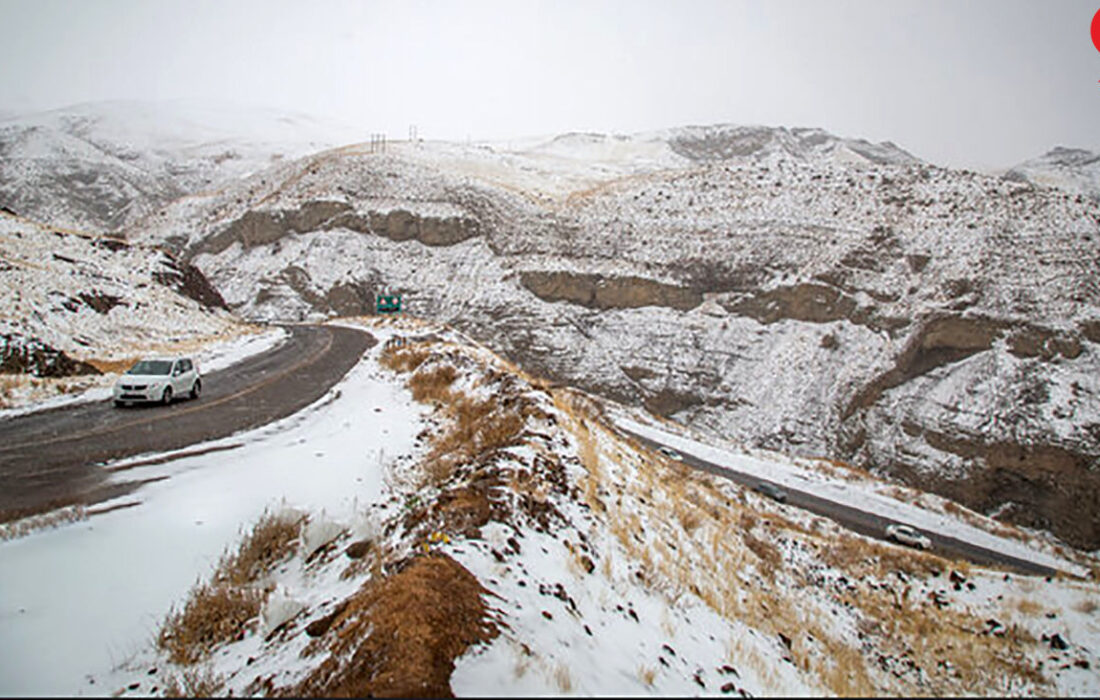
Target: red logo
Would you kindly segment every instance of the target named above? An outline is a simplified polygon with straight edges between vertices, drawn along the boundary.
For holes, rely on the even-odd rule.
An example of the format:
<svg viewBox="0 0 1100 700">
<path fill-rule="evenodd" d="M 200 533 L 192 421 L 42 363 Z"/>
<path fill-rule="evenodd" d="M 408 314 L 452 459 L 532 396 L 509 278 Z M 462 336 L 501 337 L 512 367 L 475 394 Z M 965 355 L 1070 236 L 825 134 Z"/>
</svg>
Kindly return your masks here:
<svg viewBox="0 0 1100 700">
<path fill-rule="evenodd" d="M 1094 16 L 1091 23 L 1091 38 L 1094 45 L 1099 52 L 1100 50 L 1100 9 Z"/>
</svg>

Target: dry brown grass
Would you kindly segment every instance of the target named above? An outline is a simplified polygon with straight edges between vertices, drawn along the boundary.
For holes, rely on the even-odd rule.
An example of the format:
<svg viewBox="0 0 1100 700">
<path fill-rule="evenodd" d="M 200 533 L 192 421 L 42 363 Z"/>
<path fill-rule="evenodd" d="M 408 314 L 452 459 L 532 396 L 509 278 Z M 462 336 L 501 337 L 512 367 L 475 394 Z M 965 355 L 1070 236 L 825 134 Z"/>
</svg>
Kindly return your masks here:
<svg viewBox="0 0 1100 700">
<path fill-rule="evenodd" d="M 456 378 L 457 373 L 454 367 L 450 365 L 439 365 L 432 369 L 425 371 L 417 371 L 407 382 L 415 401 L 422 403 L 434 402 L 445 403 L 452 399 L 450 388 Z"/>
<path fill-rule="evenodd" d="M 169 654 L 171 661 L 180 664 L 193 664 L 205 657 L 216 646 L 242 637 L 249 623 L 257 617 L 264 597 L 264 591 L 222 583 L 201 583 L 193 587 L 182 610 L 170 612 L 159 631 L 156 644 Z"/>
<path fill-rule="evenodd" d="M 554 670 L 554 681 L 561 693 L 571 693 L 573 686 L 571 677 L 568 666 L 559 663 Z"/>
<path fill-rule="evenodd" d="M 196 584 L 189 593 L 183 608 L 178 611 L 173 609 L 162 624 L 157 637 L 157 645 L 167 653 L 175 663 L 192 664 L 202 659 L 217 645 L 241 638 L 252 621 L 258 616 L 266 591 L 253 584 L 275 565 L 292 555 L 297 545 L 303 517 L 288 511 L 273 512 L 265 511 L 234 552 L 223 555 L 210 582 Z"/>
<path fill-rule="evenodd" d="M 198 668 L 196 669 L 186 669 L 178 676 L 173 676 L 168 679 L 163 690 L 163 696 L 170 698 L 195 698 L 212 697 L 223 688 L 223 680 L 211 670 L 207 668 Z"/>
<path fill-rule="evenodd" d="M 414 343 L 406 346 L 393 346 L 385 348 L 380 354 L 379 363 L 383 366 L 396 372 L 405 373 L 415 371 L 430 355 L 429 343 Z"/>
<path fill-rule="evenodd" d="M 214 581 L 240 585 L 247 585 L 255 582 L 259 576 L 271 569 L 273 565 L 290 557 L 296 549 L 304 517 L 290 511 L 270 512 L 266 510 L 243 540 L 235 553 L 224 556 L 219 564 Z"/>
<path fill-rule="evenodd" d="M 370 580 L 352 597 L 323 638 L 332 653 L 297 686 L 287 690 L 292 695 L 334 697 L 404 696 L 429 697 L 454 696 L 449 683 L 455 660 L 471 645 L 491 641 L 499 632 L 483 599 L 488 593 L 471 573 L 448 556 L 436 553 L 411 559 L 397 572 L 387 577 Z"/>
<path fill-rule="evenodd" d="M 1076 611 L 1089 615 L 1095 613 L 1100 607 L 1100 602 L 1099 604 L 1095 598 L 1088 598 L 1083 600 L 1082 600 L 1073 606 Z"/>
<path fill-rule="evenodd" d="M 515 412 L 499 405 L 493 400 L 481 400 L 465 396 L 457 396 L 444 407 L 450 418 L 448 427 L 433 439 L 432 449 L 423 462 L 425 481 L 421 486 L 442 484 L 451 478 L 457 466 L 465 462 L 475 461 L 497 450 L 517 443 L 524 427 L 524 419 Z"/>
<path fill-rule="evenodd" d="M 823 550 L 823 557 L 827 563 L 858 576 L 872 575 L 883 576 L 895 571 L 914 576 L 926 576 L 934 572 L 946 571 L 949 567 L 947 562 L 936 555 L 916 550 L 904 549 L 853 536 L 843 536 L 833 542 Z"/>
<path fill-rule="evenodd" d="M 1045 611 L 1044 607 L 1034 600 L 1029 598 L 1021 598 L 1014 605 L 1015 609 L 1020 613 L 1027 616 L 1037 617 Z"/>
<path fill-rule="evenodd" d="M 91 358 L 84 360 L 100 371 L 107 374 L 123 373 L 135 364 L 141 358 L 138 356 L 123 357 L 125 358 L 115 359 Z"/>
<path fill-rule="evenodd" d="M 762 572 L 770 576 L 774 576 L 776 570 L 782 566 L 783 560 L 782 556 L 774 544 L 757 537 L 750 532 L 746 531 L 743 534 L 743 539 L 745 544 L 760 560 L 762 564 L 761 568 Z"/>
</svg>

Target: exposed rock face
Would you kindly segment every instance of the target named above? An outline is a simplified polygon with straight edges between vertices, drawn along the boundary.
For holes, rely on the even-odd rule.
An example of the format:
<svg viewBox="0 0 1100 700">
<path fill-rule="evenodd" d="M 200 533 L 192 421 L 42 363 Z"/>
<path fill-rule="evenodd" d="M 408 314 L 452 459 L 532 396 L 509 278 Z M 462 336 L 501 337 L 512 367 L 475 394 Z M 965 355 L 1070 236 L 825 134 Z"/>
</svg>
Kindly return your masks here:
<svg viewBox="0 0 1100 700">
<path fill-rule="evenodd" d="M 163 266 L 168 269 L 153 272 L 153 279 L 157 282 L 172 289 L 185 296 L 195 300 L 205 307 L 227 309 L 227 305 L 219 292 L 210 283 L 199 269 L 189 263 L 180 261 L 170 256 Z"/>
<path fill-rule="evenodd" d="M 606 277 L 602 275 L 588 275 L 565 272 L 522 272 L 521 279 L 522 285 L 540 298 L 548 302 L 565 301 L 592 309 L 636 308 L 647 306 L 662 306 L 683 311 L 697 307 L 703 301 L 702 294 L 693 290 L 637 277 Z"/>
<path fill-rule="evenodd" d="M 71 358 L 63 352 L 55 349 L 36 339 L 19 335 L 3 334 L 0 338 L 0 373 L 13 374 L 31 374 L 37 377 L 52 378 L 82 375 L 97 375 L 102 373 L 90 364 Z"/>
<path fill-rule="evenodd" d="M 375 289 L 401 290 L 410 313 L 449 322 L 538 374 L 578 385 L 742 442 L 804 454 L 832 456 L 963 499 L 969 505 L 1027 524 L 1043 524 L 1076 545 L 1100 547 L 1100 532 L 1088 500 L 1099 498 L 1100 418 L 1100 210 L 1093 201 L 1057 190 L 921 164 L 896 146 L 839 139 L 817 131 L 719 127 L 685 129 L 666 136 L 666 153 L 655 140 L 571 138 L 548 167 L 544 155 L 447 145 L 379 156 L 347 152 L 257 177 L 204 203 L 191 200 L 143 235 L 183 234 L 181 245 L 237 311 L 262 319 L 360 311 Z M 563 171 L 560 158 L 585 148 L 644 148 L 656 164 L 625 172 L 619 163 L 582 163 L 576 173 Z M 573 190 L 538 190 L 538 186 L 575 176 Z"/>
<path fill-rule="evenodd" d="M 219 233 L 205 240 L 195 252 L 217 255 L 237 241 L 246 249 L 273 243 L 291 234 L 338 229 L 342 229 L 383 236 L 394 241 L 416 240 L 430 246 L 450 246 L 479 234 L 477 219 L 459 216 L 443 217 L 419 215 L 403 209 L 396 209 L 384 212 L 369 210 L 361 214 L 349 204 L 339 201 L 309 201 L 294 209 L 266 210 L 249 210 Z"/>
</svg>

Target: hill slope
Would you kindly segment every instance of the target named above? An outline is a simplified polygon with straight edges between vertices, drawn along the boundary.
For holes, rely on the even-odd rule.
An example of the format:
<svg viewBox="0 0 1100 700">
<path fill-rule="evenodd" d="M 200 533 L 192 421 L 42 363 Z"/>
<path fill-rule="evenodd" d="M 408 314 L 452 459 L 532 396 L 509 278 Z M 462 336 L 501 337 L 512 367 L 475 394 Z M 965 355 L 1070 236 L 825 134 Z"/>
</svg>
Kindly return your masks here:
<svg viewBox="0 0 1100 700">
<path fill-rule="evenodd" d="M 166 618 L 157 631 L 157 649 L 144 649 L 105 677 L 96 673 L 97 687 L 138 694 L 388 695 L 701 694 L 1087 694 L 1096 690 L 1096 637 L 1087 603 L 1097 586 L 1058 578 L 1049 582 L 945 561 L 916 551 L 870 541 L 715 477 L 691 471 L 627 439 L 606 422 L 598 402 L 576 390 L 550 388 L 444 328 L 383 322 L 368 326 L 383 342 L 324 405 L 277 433 L 237 438 L 246 445 L 219 464 L 193 460 L 158 468 L 179 478 L 205 472 L 206 484 L 232 482 L 271 464 L 271 445 L 302 444 L 297 450 L 318 466 L 291 478 L 290 502 L 267 513 Z M 100 519 L 109 533 L 141 517 L 142 530 L 162 528 L 185 482 L 124 515 Z M 295 510 L 341 478 L 351 485 L 313 512 Z M 392 433 L 332 429 L 372 421 Z M 781 455 L 741 454 L 742 458 L 786 462 Z"/>
<path fill-rule="evenodd" d="M 848 143 L 816 133 L 719 128 L 622 137 L 576 135 L 524 144 L 395 144 L 384 155 L 351 147 L 280 165 L 209 197 L 187 199 L 151 217 L 133 236 L 172 244 L 208 275 L 234 309 L 256 318 L 292 318 L 369 312 L 375 291 L 404 291 L 410 312 L 454 324 L 532 370 L 650 409 L 698 428 L 760 446 L 845 459 L 1023 524 L 1051 530 L 1078 547 L 1100 546 L 1099 482 L 1092 466 L 1100 456 L 1100 292 L 1095 261 L 1100 258 L 1100 206 L 1080 195 L 920 164 L 896 148 Z M 858 147 L 874 157 L 835 157 Z M 748 137 L 760 149 L 737 146 Z"/>
<path fill-rule="evenodd" d="M 59 226 L 111 233 L 131 225 L 156 208 L 186 194 L 217 187 L 222 183 L 260 169 L 283 158 L 293 158 L 364 137 L 355 130 L 338 125 L 325 124 L 308 117 L 186 102 L 165 103 L 109 102 L 82 105 L 31 115 L 10 116 L 0 121 L 0 205 L 22 215 Z"/>
</svg>

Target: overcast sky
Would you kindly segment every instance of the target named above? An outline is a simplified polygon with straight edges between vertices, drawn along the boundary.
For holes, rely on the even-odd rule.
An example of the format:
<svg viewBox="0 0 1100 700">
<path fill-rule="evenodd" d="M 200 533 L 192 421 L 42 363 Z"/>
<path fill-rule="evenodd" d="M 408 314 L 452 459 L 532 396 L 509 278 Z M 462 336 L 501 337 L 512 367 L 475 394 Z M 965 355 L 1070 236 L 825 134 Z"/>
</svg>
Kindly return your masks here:
<svg viewBox="0 0 1100 700">
<path fill-rule="evenodd" d="M 1100 0 L 905 1 L 901 0 L 603 1 L 501 2 L 279 0 L 0 0 L 0 112 L 50 109 L 88 101 L 193 99 L 266 106 L 325 116 L 404 139 L 413 123 L 423 138 L 500 138 L 581 130 L 624 133 L 687 124 L 732 123 L 822 127 L 840 135 L 892 141 L 935 163 L 982 168 L 1009 165 L 1062 144 L 1100 150 L 1100 54 L 1090 41 L 1089 26 Z"/>
</svg>

